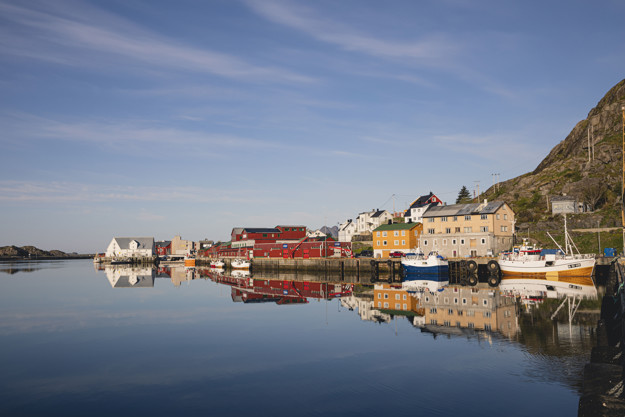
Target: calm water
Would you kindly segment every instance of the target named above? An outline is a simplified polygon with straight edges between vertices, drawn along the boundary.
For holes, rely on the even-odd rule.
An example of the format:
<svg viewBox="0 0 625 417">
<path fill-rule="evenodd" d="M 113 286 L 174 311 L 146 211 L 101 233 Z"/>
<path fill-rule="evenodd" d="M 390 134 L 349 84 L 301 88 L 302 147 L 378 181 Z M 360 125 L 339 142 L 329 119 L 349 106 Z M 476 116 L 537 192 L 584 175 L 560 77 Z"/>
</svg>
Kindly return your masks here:
<svg viewBox="0 0 625 417">
<path fill-rule="evenodd" d="M 576 415 L 583 368 L 593 343 L 592 326 L 560 324 L 530 316 L 515 317 L 512 330 L 484 332 L 438 326 L 428 326 L 411 317 L 393 316 L 364 308 L 367 297 L 354 297 L 346 293 L 331 299 L 309 297 L 318 290 L 333 294 L 350 286 L 283 287 L 283 299 L 275 288 L 238 290 L 202 276 L 182 273 L 130 276 L 96 271 L 90 260 L 0 265 L 0 415 L 242 415 L 250 412 L 256 415 L 445 415 L 482 416 L 486 415 L 531 416 Z M 485 288 L 492 298 L 495 291 Z"/>
</svg>

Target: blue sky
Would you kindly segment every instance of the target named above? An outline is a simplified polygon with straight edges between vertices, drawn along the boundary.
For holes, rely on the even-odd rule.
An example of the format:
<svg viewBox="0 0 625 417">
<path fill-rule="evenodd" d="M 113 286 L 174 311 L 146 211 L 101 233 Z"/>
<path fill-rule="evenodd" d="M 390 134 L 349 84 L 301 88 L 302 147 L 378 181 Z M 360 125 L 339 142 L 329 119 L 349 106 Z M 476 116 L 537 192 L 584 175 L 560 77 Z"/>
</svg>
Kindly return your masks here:
<svg viewBox="0 0 625 417">
<path fill-rule="evenodd" d="M 403 209 L 416 197 L 431 191 L 451 204 L 462 185 L 486 189 L 498 172 L 502 181 L 532 170 L 625 73 L 625 3 L 619 0 L 577 1 L 483 1 L 475 0 L 387 1 L 350 0 L 334 1 L 228 0 L 198 1 L 0 1 L 0 144 L 0 245 L 15 244 L 82 252 L 103 251 L 113 236 L 153 236 L 161 241 L 178 234 L 187 239 L 228 239 L 231 227 L 303 224 L 311 228 L 331 226 L 372 208 Z"/>
</svg>

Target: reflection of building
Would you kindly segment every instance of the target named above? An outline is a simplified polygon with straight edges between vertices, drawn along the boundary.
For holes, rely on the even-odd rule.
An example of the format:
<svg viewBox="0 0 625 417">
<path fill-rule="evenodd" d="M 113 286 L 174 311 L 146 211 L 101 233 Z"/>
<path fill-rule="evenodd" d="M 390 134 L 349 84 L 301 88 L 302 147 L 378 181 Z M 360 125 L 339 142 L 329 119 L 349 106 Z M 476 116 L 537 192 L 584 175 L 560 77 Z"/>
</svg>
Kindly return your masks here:
<svg viewBox="0 0 625 417">
<path fill-rule="evenodd" d="M 153 237 L 114 237 L 108 246 L 106 252 L 106 257 L 152 257 L 155 252 L 155 245 Z"/>
<path fill-rule="evenodd" d="M 153 287 L 155 272 L 152 267 L 138 267 L 106 265 L 105 268 L 105 273 L 110 283 L 113 288 L 122 288 Z"/>
<path fill-rule="evenodd" d="M 195 268 L 186 268 L 182 266 L 177 267 L 171 267 L 170 270 L 171 281 L 173 285 L 177 287 L 181 285 L 181 283 L 189 281 L 195 279 Z"/>
<path fill-rule="evenodd" d="M 390 322 L 391 318 L 390 314 L 383 313 L 374 308 L 374 301 L 369 298 L 353 296 L 341 298 L 340 302 L 342 306 L 347 308 L 352 311 L 356 308 L 362 321 L 385 322 Z"/>
<path fill-rule="evenodd" d="M 425 325 L 432 325 L 490 331 L 498 331 L 508 337 L 517 332 L 518 327 L 515 302 L 512 298 L 502 296 L 499 291 L 489 288 L 451 286 L 445 288 L 443 292 L 434 293 L 424 293 L 421 298 L 421 305 L 425 311 Z"/>
<path fill-rule="evenodd" d="M 376 284 L 374 287 L 374 308 L 403 311 L 410 311 L 420 313 L 419 304 L 418 299 L 401 286 L 386 284 Z"/>
</svg>

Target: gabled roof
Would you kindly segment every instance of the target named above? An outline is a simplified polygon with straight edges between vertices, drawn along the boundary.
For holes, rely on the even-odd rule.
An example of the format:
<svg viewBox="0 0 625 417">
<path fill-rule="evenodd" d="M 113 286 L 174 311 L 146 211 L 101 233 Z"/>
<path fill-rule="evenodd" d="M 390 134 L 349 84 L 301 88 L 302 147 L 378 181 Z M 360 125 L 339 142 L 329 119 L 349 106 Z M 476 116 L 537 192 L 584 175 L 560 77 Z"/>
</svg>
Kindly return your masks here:
<svg viewBox="0 0 625 417">
<path fill-rule="evenodd" d="M 380 216 L 385 212 L 387 211 L 383 210 L 377 210 L 370 216 L 373 218 L 379 217 Z"/>
<path fill-rule="evenodd" d="M 437 206 L 431 205 L 423 215 L 424 218 L 436 217 L 457 216 L 477 214 L 493 214 L 506 203 L 503 201 L 491 201 L 493 202 L 483 203 L 459 204 L 445 206 L 435 205 Z"/>
<path fill-rule="evenodd" d="M 391 224 L 385 224 L 381 225 L 375 229 L 373 231 L 398 230 L 409 230 L 421 224 L 422 223 L 393 223 Z"/>
<path fill-rule="evenodd" d="M 138 248 L 143 249 L 152 249 L 154 246 L 154 237 L 115 237 L 114 239 L 117 243 L 120 249 L 129 249 L 130 242 L 134 241 L 138 241 Z"/>
</svg>

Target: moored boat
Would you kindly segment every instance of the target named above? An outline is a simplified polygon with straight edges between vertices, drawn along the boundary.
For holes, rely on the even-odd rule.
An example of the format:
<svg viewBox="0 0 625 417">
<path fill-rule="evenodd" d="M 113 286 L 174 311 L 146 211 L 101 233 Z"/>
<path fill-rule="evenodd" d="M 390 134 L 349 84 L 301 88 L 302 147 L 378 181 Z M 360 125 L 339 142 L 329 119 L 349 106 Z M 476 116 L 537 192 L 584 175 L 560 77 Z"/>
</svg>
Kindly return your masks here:
<svg viewBox="0 0 625 417">
<path fill-rule="evenodd" d="M 233 269 L 249 269 L 251 264 L 252 263 L 248 260 L 240 258 L 238 258 L 233 260 L 232 259 L 231 266 Z"/>
<path fill-rule="evenodd" d="M 448 260 L 443 257 L 437 252 L 433 250 L 427 257 L 420 251 L 413 255 L 409 255 L 402 259 L 401 263 L 406 275 L 412 274 L 431 275 L 436 275 L 448 280 L 448 275 L 449 269 Z"/>
<path fill-rule="evenodd" d="M 502 283 L 515 284 L 527 284 L 527 280 L 535 280 L 535 284 L 544 287 L 543 292 L 555 288 L 568 289 L 570 285 L 585 286 L 595 286 L 592 277 L 596 260 L 593 254 L 587 254 L 573 253 L 573 249 L 578 250 L 569 235 L 566 226 L 566 216 L 565 218 L 565 246 L 564 250 L 554 241 L 558 247 L 557 251 L 541 249 L 531 246 L 525 239 L 522 246 L 500 255 L 499 264 L 502 274 Z"/>
</svg>

